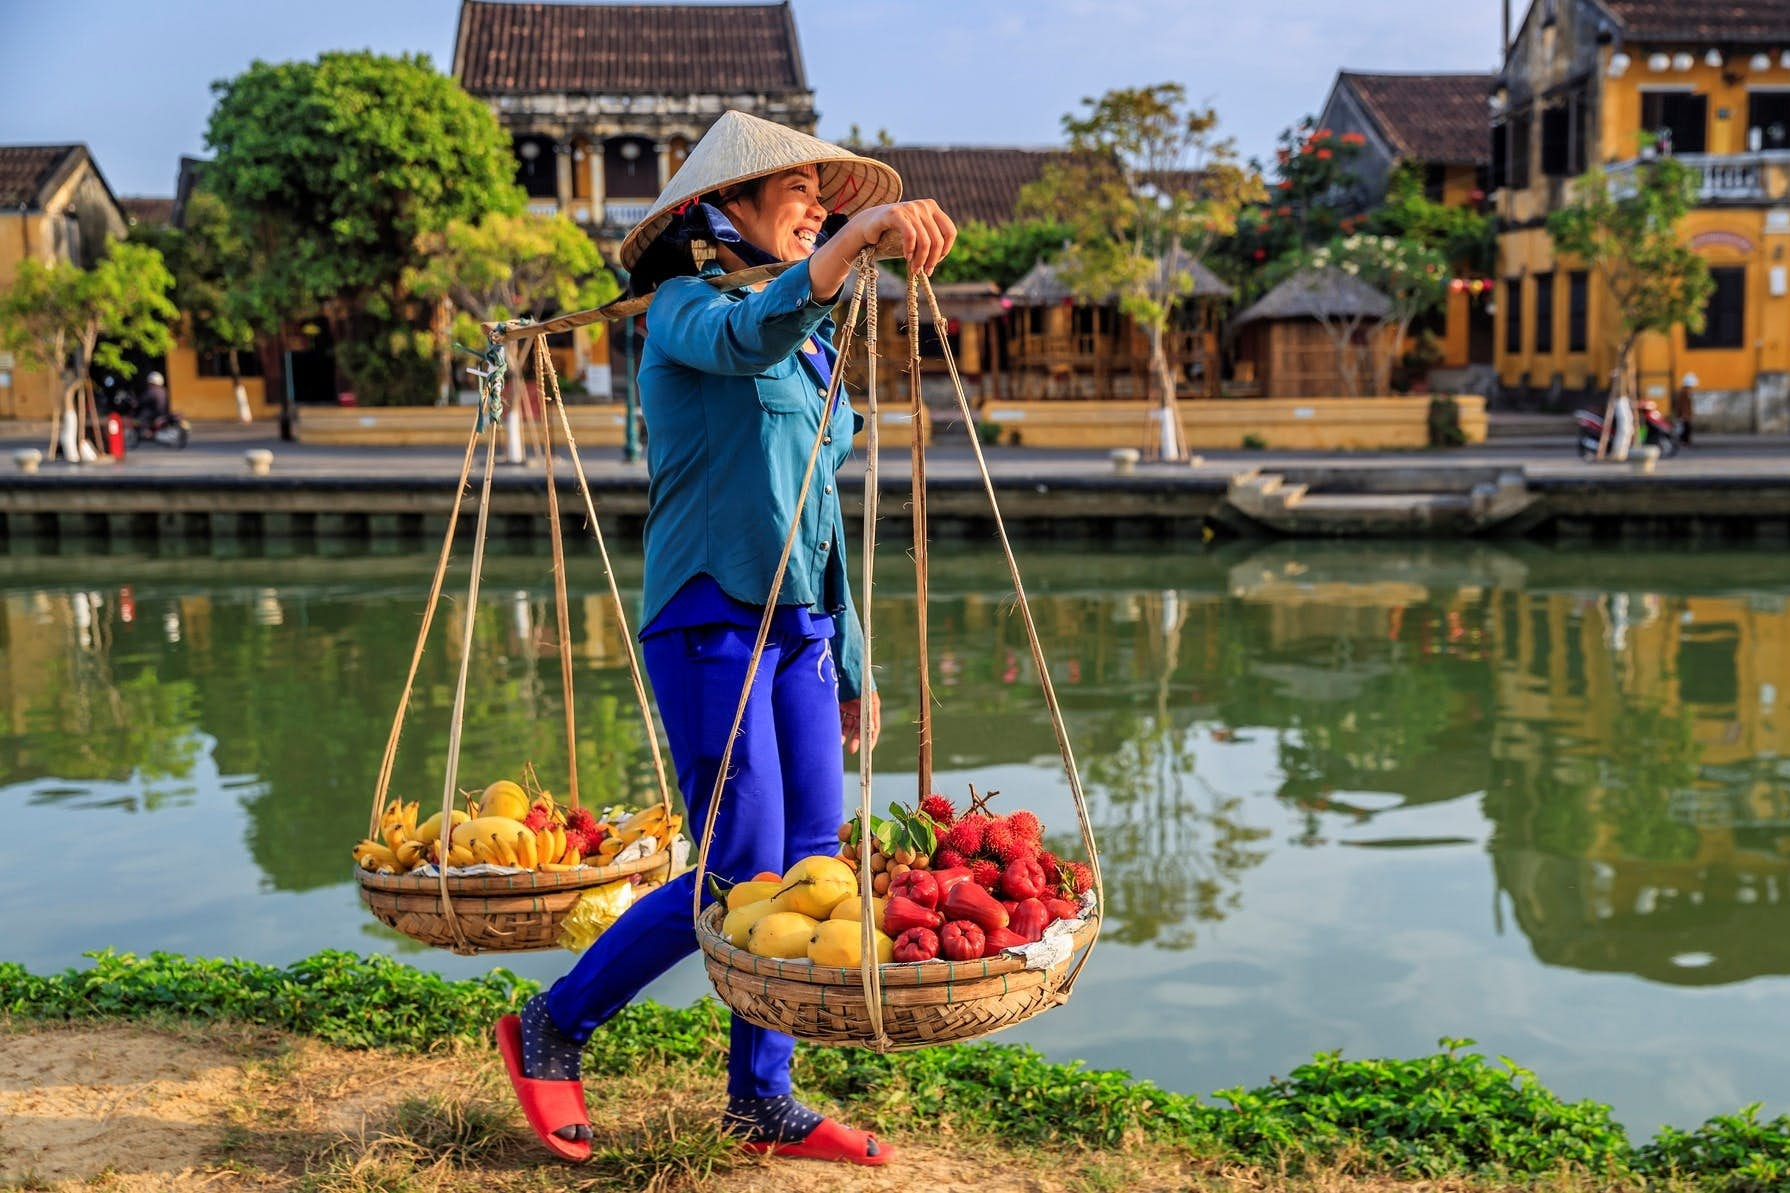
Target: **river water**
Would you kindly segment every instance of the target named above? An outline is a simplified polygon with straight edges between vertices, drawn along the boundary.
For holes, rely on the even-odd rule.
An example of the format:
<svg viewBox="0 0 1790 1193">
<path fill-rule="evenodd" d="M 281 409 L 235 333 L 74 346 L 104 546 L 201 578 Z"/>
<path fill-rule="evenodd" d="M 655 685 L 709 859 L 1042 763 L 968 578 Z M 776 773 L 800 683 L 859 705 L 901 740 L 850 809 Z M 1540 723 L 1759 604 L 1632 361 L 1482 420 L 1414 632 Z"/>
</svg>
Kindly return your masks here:
<svg viewBox="0 0 1790 1193">
<path fill-rule="evenodd" d="M 1207 551 L 1023 549 L 1027 584 L 1085 781 L 1109 896 L 1103 939 L 1071 1002 L 1000 1037 L 1195 1094 L 1267 1080 L 1323 1049 L 1361 1056 L 1421 1055 L 1454 1036 L 1528 1067 L 1561 1095 L 1609 1102 L 1637 1137 L 1760 1101 L 1769 1114 L 1790 1109 L 1790 783 L 1790 572 L 1767 551 L 1276 545 Z M 0 570 L 0 811 L 9 827 L 0 877 L 0 956 L 42 972 L 81 964 L 83 951 L 109 947 L 288 962 L 324 947 L 388 953 L 456 977 L 498 964 L 549 981 L 571 961 L 563 951 L 468 960 L 418 946 L 375 923 L 359 905 L 347 851 L 365 829 L 371 789 L 413 646 L 433 559 L 347 550 L 285 557 L 11 555 Z M 997 810 L 1031 806 L 1062 841 L 1075 839 L 1074 811 L 1006 575 L 992 552 L 959 549 L 934 556 L 930 610 L 938 787 L 953 798 L 994 788 Z M 558 791 L 567 771 L 549 559 L 539 552 L 490 558 L 475 622 L 461 785 L 517 775 L 527 761 Z M 645 800 L 652 778 L 600 566 L 582 556 L 570 561 L 580 776 L 587 800 Z M 874 623 L 888 731 L 877 753 L 876 806 L 914 798 L 915 606 L 904 555 L 881 560 Z M 425 657 L 395 772 L 395 791 L 439 801 L 464 599 L 446 605 Z M 708 989 L 694 960 L 649 988 L 657 1000 L 684 1005 Z M 631 601 L 639 561 L 617 566 Z"/>
</svg>

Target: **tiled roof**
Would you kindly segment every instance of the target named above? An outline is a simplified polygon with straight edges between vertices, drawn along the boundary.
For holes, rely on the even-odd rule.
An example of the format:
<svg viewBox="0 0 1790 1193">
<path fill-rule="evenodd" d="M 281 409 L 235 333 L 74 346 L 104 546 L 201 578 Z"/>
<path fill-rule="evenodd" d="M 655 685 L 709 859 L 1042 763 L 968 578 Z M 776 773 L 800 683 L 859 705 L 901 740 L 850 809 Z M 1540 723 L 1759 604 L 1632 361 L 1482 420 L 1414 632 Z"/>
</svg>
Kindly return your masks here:
<svg viewBox="0 0 1790 1193">
<path fill-rule="evenodd" d="M 1373 74 L 1343 71 L 1339 79 L 1350 86 L 1399 155 L 1431 164 L 1487 164 L 1490 159 L 1490 120 L 1487 101 L 1495 78 L 1488 74 Z"/>
<path fill-rule="evenodd" d="M 1321 316 L 1383 318 L 1391 313 L 1391 301 L 1382 293 L 1358 278 L 1335 269 L 1304 269 L 1295 273 L 1275 287 L 1233 321 L 1233 327 L 1264 319 L 1316 318 Z"/>
<path fill-rule="evenodd" d="M 171 224 L 176 200 L 170 197 L 128 196 L 120 198 L 119 204 L 131 224 L 166 225 Z"/>
<path fill-rule="evenodd" d="M 1624 35 L 1634 39 L 1679 42 L 1739 42 L 1778 45 L 1790 42 L 1790 0 L 1601 0 L 1602 5 L 1620 22 Z"/>
<path fill-rule="evenodd" d="M 1017 304 L 1027 306 L 1053 306 L 1074 297 L 1074 293 L 1064 281 L 1053 264 L 1039 260 L 1030 271 L 1006 291 L 1006 296 Z M 1182 259 L 1178 264 L 1179 271 L 1192 281 L 1191 297 L 1229 297 L 1234 291 L 1201 262 Z M 1159 274 L 1169 267 L 1166 257 L 1157 266 Z"/>
<path fill-rule="evenodd" d="M 858 150 L 863 154 L 888 164 L 902 177 L 904 199 L 931 198 L 959 225 L 973 220 L 993 225 L 1003 224 L 1013 219 L 1021 187 L 1037 180 L 1047 163 L 1065 153 L 1060 150 L 994 147 L 880 146 Z"/>
<path fill-rule="evenodd" d="M 465 0 L 461 9 L 454 58 L 454 74 L 468 91 L 478 95 L 552 93 L 676 95 L 805 92 L 808 88 L 789 2 L 769 4 L 610 4 L 517 3 Z"/>
<path fill-rule="evenodd" d="M 32 145 L 28 146 L 0 146 L 0 209 L 33 208 L 39 206 L 52 183 L 63 175 L 86 150 L 80 145 Z"/>
</svg>

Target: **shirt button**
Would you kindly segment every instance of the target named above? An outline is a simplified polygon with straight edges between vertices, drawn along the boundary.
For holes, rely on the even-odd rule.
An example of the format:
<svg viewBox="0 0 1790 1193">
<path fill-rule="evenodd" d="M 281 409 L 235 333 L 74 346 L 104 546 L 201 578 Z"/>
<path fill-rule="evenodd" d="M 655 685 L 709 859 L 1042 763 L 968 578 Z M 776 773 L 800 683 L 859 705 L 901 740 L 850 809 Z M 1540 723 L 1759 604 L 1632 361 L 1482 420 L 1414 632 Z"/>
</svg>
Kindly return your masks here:
<svg viewBox="0 0 1790 1193">
<path fill-rule="evenodd" d="M 824 552 L 830 549 L 830 541 L 823 541 L 820 545 L 820 550 Z"/>
<path fill-rule="evenodd" d="M 824 492 L 827 494 L 832 494 L 834 490 L 832 485 L 829 484 L 824 487 Z"/>
<path fill-rule="evenodd" d="M 830 445 L 831 441 L 830 435 L 826 435 L 828 436 L 824 436 L 822 441 L 823 445 Z"/>
</svg>

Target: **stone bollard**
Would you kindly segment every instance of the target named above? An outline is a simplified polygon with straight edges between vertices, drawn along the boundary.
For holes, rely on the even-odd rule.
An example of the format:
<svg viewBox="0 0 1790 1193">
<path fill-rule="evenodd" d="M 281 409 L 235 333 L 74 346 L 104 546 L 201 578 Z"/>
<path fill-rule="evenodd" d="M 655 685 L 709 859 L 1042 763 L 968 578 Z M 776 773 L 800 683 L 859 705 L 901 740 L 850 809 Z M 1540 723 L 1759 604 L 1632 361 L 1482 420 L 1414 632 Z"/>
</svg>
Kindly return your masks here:
<svg viewBox="0 0 1790 1193">
<path fill-rule="evenodd" d="M 251 449 L 245 452 L 245 462 L 251 475 L 264 476 L 269 474 L 272 466 L 274 457 L 272 451 L 267 449 Z"/>
<path fill-rule="evenodd" d="M 1117 448 L 1110 452 L 1109 457 L 1115 474 L 1122 475 L 1129 475 L 1135 472 L 1135 468 L 1141 457 L 1140 451 L 1133 448 Z"/>
<path fill-rule="evenodd" d="M 25 448 L 14 452 L 14 463 L 22 473 L 29 475 L 37 473 L 43 458 L 43 454 L 40 450 L 33 448 Z"/>
</svg>

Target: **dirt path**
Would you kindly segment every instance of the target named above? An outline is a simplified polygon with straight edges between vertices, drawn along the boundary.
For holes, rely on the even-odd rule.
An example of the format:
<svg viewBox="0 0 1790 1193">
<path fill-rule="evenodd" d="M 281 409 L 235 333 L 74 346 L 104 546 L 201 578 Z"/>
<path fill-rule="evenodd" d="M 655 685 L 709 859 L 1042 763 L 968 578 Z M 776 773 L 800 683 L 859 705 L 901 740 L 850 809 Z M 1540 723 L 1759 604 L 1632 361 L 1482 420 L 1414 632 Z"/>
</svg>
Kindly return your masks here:
<svg viewBox="0 0 1790 1193">
<path fill-rule="evenodd" d="M 600 1180 L 537 1154 L 492 1054 L 474 1050 L 428 1058 L 348 1051 L 273 1033 L 218 1026 L 162 1031 L 122 1025 L 54 1027 L 15 1024 L 10 1032 L 0 1025 L 0 1187 L 67 1188 L 94 1182 L 110 1189 L 283 1189 L 306 1177 L 325 1193 L 394 1187 L 392 1165 L 401 1167 L 404 1186 L 427 1189 L 600 1188 L 704 1189 L 727 1193 L 929 1190 L 986 1193 L 1047 1193 L 1089 1185 L 1082 1178 L 1066 1183 L 1035 1156 L 1011 1157 L 899 1139 L 900 1161 L 885 1171 L 773 1159 L 726 1163 L 710 1178 L 654 1163 Z M 622 1086 L 592 1096 L 599 1145 L 647 1138 L 659 1154 L 677 1154 L 676 1136 L 710 1122 L 709 1096 Z M 485 1114 L 491 1129 L 459 1160 L 428 1153 L 439 1141 L 402 1106 L 432 1091 L 451 1091 L 439 1134 L 466 1142 Z M 1185 1187 L 1184 1180 L 1160 1184 L 1129 1170 L 1119 1188 Z"/>
</svg>

